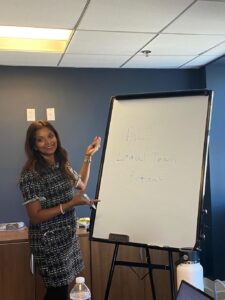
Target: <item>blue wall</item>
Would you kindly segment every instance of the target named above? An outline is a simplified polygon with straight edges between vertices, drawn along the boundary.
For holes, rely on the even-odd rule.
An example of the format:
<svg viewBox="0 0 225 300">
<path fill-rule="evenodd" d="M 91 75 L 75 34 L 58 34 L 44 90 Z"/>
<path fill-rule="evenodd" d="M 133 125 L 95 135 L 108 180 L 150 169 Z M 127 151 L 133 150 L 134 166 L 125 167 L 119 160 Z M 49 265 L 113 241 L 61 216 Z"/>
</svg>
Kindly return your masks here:
<svg viewBox="0 0 225 300">
<path fill-rule="evenodd" d="M 224 240 L 225 224 L 225 143 L 225 62 L 220 60 L 209 65 L 205 69 L 195 70 L 174 70 L 88 69 L 4 67 L 0 67 L 0 124 L 1 146 L 0 173 L 0 222 L 27 221 L 25 209 L 21 204 L 22 200 L 17 184 L 21 168 L 25 160 L 24 151 L 24 142 L 26 130 L 29 124 L 26 120 L 26 108 L 36 108 L 36 119 L 46 119 L 46 107 L 55 107 L 56 119 L 54 123 L 60 134 L 63 146 L 68 150 L 70 159 L 75 169 L 79 169 L 82 161 L 85 148 L 95 135 L 104 136 L 111 96 L 121 94 L 144 93 L 162 91 L 167 91 L 208 88 L 215 91 L 212 119 L 211 136 L 209 153 L 210 157 L 210 174 L 208 174 L 210 183 L 207 187 L 207 200 L 211 218 L 208 231 L 209 233 L 207 241 L 203 245 L 204 251 L 203 256 L 204 268 L 210 278 L 219 278 L 225 280 L 225 244 Z M 101 152 L 95 156 L 92 165 L 92 171 L 88 188 L 89 196 L 94 196 L 101 156 Z M 77 211 L 79 216 L 89 216 L 89 208 L 79 207 Z"/>
<path fill-rule="evenodd" d="M 211 227 L 212 231 L 211 246 L 211 257 L 208 258 L 212 260 L 212 278 L 214 279 L 218 278 L 225 281 L 225 59 L 223 58 L 206 67 L 206 76 L 207 88 L 214 90 L 214 101 L 212 115 L 212 120 L 210 144 L 209 152 L 210 166 L 211 203 Z"/>
<path fill-rule="evenodd" d="M 195 89 L 205 88 L 205 75 L 204 70 L 145 70 L 83 69 L 47 68 L 4 67 L 0 67 L 0 134 L 1 138 L 0 185 L 1 196 L 0 205 L 0 222 L 27 221 L 25 209 L 21 204 L 22 200 L 17 184 L 21 168 L 25 160 L 24 151 L 24 143 L 26 130 L 29 124 L 26 120 L 26 108 L 36 108 L 36 119 L 46 119 L 46 107 L 55 107 L 56 119 L 54 124 L 60 134 L 63 146 L 68 150 L 70 159 L 74 168 L 78 170 L 81 164 L 86 146 L 92 139 L 96 135 L 104 136 L 111 96 L 123 94 L 144 93 L 155 91 L 165 91 Z M 88 189 L 89 195 L 94 197 L 101 155 L 100 151 L 94 158 Z M 77 211 L 79 216 L 89 216 L 89 208 L 79 207 Z"/>
</svg>

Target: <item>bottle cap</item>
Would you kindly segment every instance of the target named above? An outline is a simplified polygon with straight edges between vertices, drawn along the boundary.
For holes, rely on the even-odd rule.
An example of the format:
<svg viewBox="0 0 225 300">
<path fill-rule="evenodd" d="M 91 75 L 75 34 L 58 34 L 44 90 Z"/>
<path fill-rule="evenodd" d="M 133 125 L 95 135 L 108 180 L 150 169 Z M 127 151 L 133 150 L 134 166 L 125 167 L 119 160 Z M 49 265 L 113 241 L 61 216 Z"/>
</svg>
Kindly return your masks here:
<svg viewBox="0 0 225 300">
<path fill-rule="evenodd" d="M 196 263 L 200 262 L 199 252 L 195 250 L 194 250 L 191 248 L 181 248 L 182 259 L 181 259 L 183 263 L 188 262 Z"/>
<path fill-rule="evenodd" d="M 83 277 L 77 277 L 76 279 L 76 283 L 81 284 L 85 283 L 85 278 Z"/>
</svg>

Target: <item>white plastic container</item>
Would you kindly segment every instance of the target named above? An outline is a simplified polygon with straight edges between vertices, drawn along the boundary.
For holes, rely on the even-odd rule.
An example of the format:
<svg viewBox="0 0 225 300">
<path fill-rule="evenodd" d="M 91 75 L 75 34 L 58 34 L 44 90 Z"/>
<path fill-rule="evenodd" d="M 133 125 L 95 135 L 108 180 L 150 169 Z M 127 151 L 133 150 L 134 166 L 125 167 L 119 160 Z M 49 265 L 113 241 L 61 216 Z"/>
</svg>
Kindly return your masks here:
<svg viewBox="0 0 225 300">
<path fill-rule="evenodd" d="M 187 249 L 183 248 L 182 252 L 184 253 L 181 259 L 180 258 L 180 263 L 177 267 L 177 289 L 179 289 L 180 284 L 182 280 L 184 280 L 199 289 L 203 291 L 204 291 L 204 285 L 203 268 L 200 263 L 199 255 L 197 251 L 195 250 L 190 249 L 186 248 Z"/>
<path fill-rule="evenodd" d="M 194 263 L 188 262 L 190 263 L 182 263 L 177 266 L 177 289 L 178 289 L 182 280 L 184 280 L 191 284 L 192 285 L 204 291 L 203 273 L 203 269 L 200 263 Z"/>
<path fill-rule="evenodd" d="M 70 293 L 70 300 L 91 300 L 91 293 L 89 289 L 86 285 L 85 282 L 85 278 L 83 277 L 77 277 L 76 280 L 76 282 Z"/>
</svg>

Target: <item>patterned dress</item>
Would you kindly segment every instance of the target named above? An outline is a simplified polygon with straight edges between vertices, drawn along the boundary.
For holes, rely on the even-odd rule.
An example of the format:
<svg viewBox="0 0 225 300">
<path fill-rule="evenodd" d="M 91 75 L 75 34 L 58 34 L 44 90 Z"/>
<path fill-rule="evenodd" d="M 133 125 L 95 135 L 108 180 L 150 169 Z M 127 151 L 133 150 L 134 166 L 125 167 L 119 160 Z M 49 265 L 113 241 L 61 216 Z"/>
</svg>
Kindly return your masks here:
<svg viewBox="0 0 225 300">
<path fill-rule="evenodd" d="M 83 262 L 80 250 L 79 240 L 76 234 L 76 228 L 75 211 L 74 208 L 65 212 L 65 214 L 61 214 L 49 220 L 36 224 L 29 224 L 29 241 L 32 253 L 33 253 L 36 266 L 46 285 L 56 287 L 69 284 L 83 268 Z M 40 201 L 42 208 L 49 208 L 71 200 L 74 194 L 74 184 L 67 178 L 63 175 L 58 165 L 56 167 L 48 169 L 44 175 L 40 176 L 30 171 L 28 171 L 20 177 L 20 187 L 24 200 L 24 204 L 34 201 Z M 75 171 L 73 171 L 77 185 L 80 177 Z"/>
</svg>

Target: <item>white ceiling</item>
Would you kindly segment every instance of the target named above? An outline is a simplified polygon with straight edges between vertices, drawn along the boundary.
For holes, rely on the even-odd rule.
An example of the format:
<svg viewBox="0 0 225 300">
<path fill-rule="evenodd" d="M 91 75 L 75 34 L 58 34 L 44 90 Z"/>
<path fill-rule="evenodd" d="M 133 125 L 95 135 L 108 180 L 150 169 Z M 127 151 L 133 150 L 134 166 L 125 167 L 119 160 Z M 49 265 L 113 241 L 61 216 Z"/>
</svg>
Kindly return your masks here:
<svg viewBox="0 0 225 300">
<path fill-rule="evenodd" d="M 74 34 L 64 54 L 52 53 L 0 51 L 0 65 L 21 66 L 41 66 L 87 68 L 198 68 L 224 55 L 225 51 L 225 0 L 100 0 L 40 0 L 36 1 L 24 0 L 0 0 L 0 25 L 74 29 Z M 152 51 L 148 56 L 142 53 L 143 49 Z"/>
</svg>

